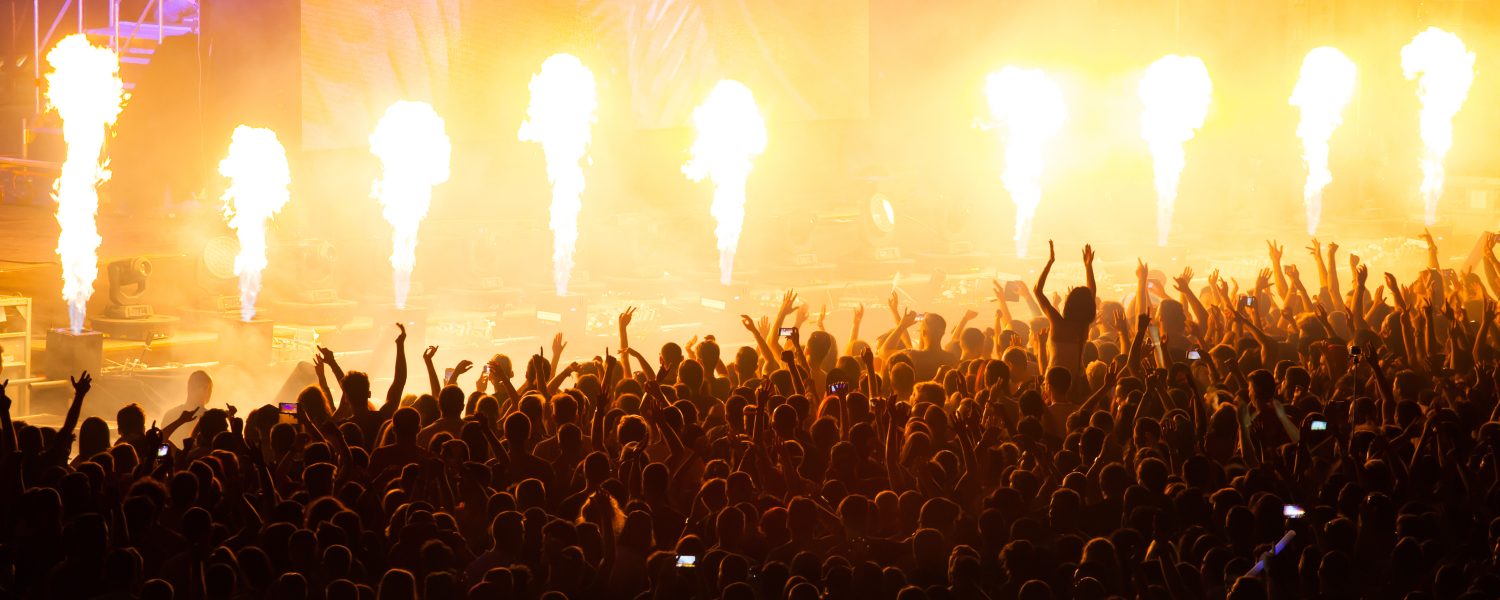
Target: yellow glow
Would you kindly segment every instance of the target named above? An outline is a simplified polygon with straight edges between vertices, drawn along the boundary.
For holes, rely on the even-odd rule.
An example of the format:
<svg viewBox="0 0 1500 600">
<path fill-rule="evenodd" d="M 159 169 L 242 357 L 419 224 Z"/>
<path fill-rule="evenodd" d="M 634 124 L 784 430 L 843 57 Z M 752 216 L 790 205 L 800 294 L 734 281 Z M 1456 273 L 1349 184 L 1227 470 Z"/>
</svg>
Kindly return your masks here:
<svg viewBox="0 0 1500 600">
<path fill-rule="evenodd" d="M 451 146 L 443 120 L 427 102 L 398 101 L 387 110 L 370 137 L 371 151 L 382 161 L 383 177 L 375 183 L 372 193 L 383 205 L 383 215 L 393 228 L 393 250 L 390 259 L 394 273 L 395 303 L 398 308 L 405 308 L 414 264 L 418 230 L 429 209 L 433 186 L 448 181 Z"/>
<path fill-rule="evenodd" d="M 721 283 L 727 285 L 732 281 L 733 263 L 743 225 L 746 198 L 745 185 L 753 165 L 753 159 L 764 151 L 768 143 L 766 127 L 750 89 L 734 80 L 721 80 L 692 114 L 697 137 L 691 149 L 691 158 L 683 167 L 683 173 L 693 181 L 711 180 L 715 188 L 711 211 L 717 222 L 715 231 L 720 258 Z"/>
<path fill-rule="evenodd" d="M 1184 144 L 1195 136 L 1195 132 L 1204 124 L 1212 94 L 1212 83 L 1205 65 L 1199 57 L 1166 55 L 1149 66 L 1139 86 L 1139 94 L 1144 106 L 1141 121 L 1141 134 L 1153 156 L 1155 186 L 1158 198 L 1158 242 L 1162 247 L 1167 244 L 1181 174 L 1185 164 Z"/>
<path fill-rule="evenodd" d="M 569 54 L 557 54 L 546 59 L 530 84 L 531 97 L 527 120 L 523 122 L 518 132 L 519 140 L 541 143 L 546 158 L 548 178 L 553 187 L 550 211 L 550 227 L 554 236 L 553 262 L 555 291 L 560 296 L 566 294 L 574 262 L 575 249 L 578 237 L 577 219 L 581 210 L 581 194 L 586 185 L 580 161 L 586 158 L 598 102 L 593 73 L 577 58 Z"/>
<path fill-rule="evenodd" d="M 255 305 L 261 286 L 261 273 L 267 267 L 266 246 L 266 227 L 268 222 L 289 200 L 290 171 L 284 148 L 273 130 L 240 125 L 234 130 L 227 156 L 219 164 L 219 173 L 230 179 L 230 186 L 223 194 L 225 218 L 237 234 L 240 246 L 234 268 L 240 279 L 241 314 L 243 321 L 250 321 L 256 314 Z"/>
<path fill-rule="evenodd" d="M 1296 135 L 1302 140 L 1308 172 L 1304 188 L 1304 199 L 1308 235 L 1316 235 L 1322 210 L 1322 192 L 1333 179 L 1328 166 L 1330 137 L 1342 122 L 1342 112 L 1351 99 L 1355 88 L 1357 67 L 1346 55 L 1333 47 L 1319 47 L 1310 51 L 1305 58 L 1298 81 L 1289 102 L 1300 109 L 1301 118 Z"/>
<path fill-rule="evenodd" d="M 60 228 L 57 251 L 61 260 L 64 281 L 62 295 L 68 306 L 71 331 L 81 333 L 88 302 L 97 276 L 97 250 L 101 242 L 95 221 L 98 205 L 97 184 L 109 178 L 107 161 L 100 161 L 107 129 L 114 124 L 125 98 L 117 57 L 111 49 L 91 45 L 83 34 L 64 37 L 46 56 L 52 70 L 46 74 L 48 103 L 60 114 L 67 151 L 60 175 L 53 186 L 58 205 L 57 216 Z"/>
<path fill-rule="evenodd" d="M 1016 228 L 1014 238 L 1017 256 L 1026 257 L 1035 212 L 1040 203 L 1045 146 L 1061 129 L 1066 119 L 1067 109 L 1059 88 L 1042 70 L 1008 66 L 987 76 L 985 89 L 991 117 L 1005 132 L 1005 160 L 1002 182 L 1016 207 Z"/>
<path fill-rule="evenodd" d="M 1462 41 L 1452 33 L 1432 27 L 1419 34 L 1401 50 L 1403 72 L 1408 80 L 1419 78 L 1417 94 L 1421 103 L 1420 128 L 1425 150 L 1421 163 L 1423 178 L 1421 189 L 1425 210 L 1424 215 L 1427 226 L 1435 224 L 1437 204 L 1443 193 L 1444 179 L 1444 158 L 1452 146 L 1453 136 L 1452 120 L 1465 102 L 1474 77 L 1475 54 L 1468 51 Z"/>
</svg>

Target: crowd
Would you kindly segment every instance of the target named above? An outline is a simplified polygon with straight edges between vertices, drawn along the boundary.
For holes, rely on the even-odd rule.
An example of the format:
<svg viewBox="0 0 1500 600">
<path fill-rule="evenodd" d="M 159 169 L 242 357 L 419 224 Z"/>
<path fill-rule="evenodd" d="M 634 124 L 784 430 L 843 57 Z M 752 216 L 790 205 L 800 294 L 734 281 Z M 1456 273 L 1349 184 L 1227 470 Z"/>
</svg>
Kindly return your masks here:
<svg viewBox="0 0 1500 600">
<path fill-rule="evenodd" d="M 1134 293 L 1119 302 L 1099 299 L 1090 247 L 1082 251 L 1088 282 L 1059 296 L 1046 291 L 1055 253 L 1029 291 L 997 283 L 994 323 L 977 324 L 972 310 L 956 324 L 889 302 L 894 327 L 868 340 L 861 338 L 862 308 L 843 346 L 788 291 L 775 315 L 741 320 L 754 345 L 727 350 L 714 339 L 662 346 L 653 363 L 628 341 L 633 309 L 619 315 L 619 355 L 565 361 L 563 340 L 525 361 L 518 388 L 510 358 L 499 354 L 479 366 L 475 390 L 454 383 L 476 365 L 462 360 L 441 381 L 434 346 L 421 353 L 427 383 L 409 391 L 404 328 L 396 339 L 394 380 L 377 405 L 366 373 L 342 370 L 334 353 L 322 349 L 313 360 L 318 380 L 289 405 L 195 410 L 213 390 L 207 375 L 194 374 L 187 409 L 156 421 L 135 404 L 119 409 L 115 432 L 100 418 L 78 419 L 92 382 L 84 373 L 60 430 L 10 421 L 10 400 L 0 395 L 0 597 L 34 598 L 382 600 L 676 598 L 758 600 L 1377 598 L 1500 598 L 1500 487 L 1496 308 L 1500 271 L 1489 234 L 1473 271 L 1444 270 L 1429 235 L 1427 269 L 1375 283 L 1355 256 L 1341 282 L 1337 245 L 1313 245 L 1318 287 L 1309 287 L 1273 242 L 1267 267 L 1247 289 L 1213 272 L 1199 288 L 1190 269 L 1169 281 L 1140 264 Z"/>
</svg>

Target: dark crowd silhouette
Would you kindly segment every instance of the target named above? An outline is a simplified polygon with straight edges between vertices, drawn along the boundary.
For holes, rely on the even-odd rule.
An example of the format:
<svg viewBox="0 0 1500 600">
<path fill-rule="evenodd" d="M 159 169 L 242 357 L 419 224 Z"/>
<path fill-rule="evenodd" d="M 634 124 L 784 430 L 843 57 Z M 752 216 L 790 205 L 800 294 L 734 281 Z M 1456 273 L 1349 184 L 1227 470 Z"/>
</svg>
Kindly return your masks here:
<svg viewBox="0 0 1500 600">
<path fill-rule="evenodd" d="M 1337 244 L 1311 245 L 1316 288 L 1269 243 L 1269 265 L 1246 287 L 1214 271 L 1197 287 L 1192 269 L 1168 279 L 1139 264 L 1133 294 L 1102 300 L 1094 283 L 1092 248 L 1082 250 L 1088 281 L 1059 295 L 1047 290 L 1055 253 L 1033 286 L 996 281 L 993 323 L 971 310 L 955 323 L 889 299 L 890 330 L 862 339 L 865 310 L 859 307 L 844 345 L 789 291 L 773 315 L 740 319 L 754 345 L 726 348 L 714 336 L 663 345 L 651 360 L 628 341 L 634 308 L 619 314 L 618 353 L 569 360 L 561 335 L 516 373 L 508 356 L 458 363 L 440 379 L 435 346 L 420 353 L 427 382 L 409 386 L 405 328 L 395 338 L 395 376 L 378 407 L 368 374 L 343 370 L 330 349 L 311 358 L 319 381 L 284 406 L 205 408 L 214 384 L 204 372 L 192 374 L 185 404 L 162 417 L 125 405 L 115 423 L 79 416 L 93 382 L 87 372 L 73 379 L 74 398 L 59 430 L 11 421 L 9 397 L 0 396 L 0 598 L 389 600 L 675 598 L 741 600 L 1428 598 L 1500 598 L 1500 401 L 1500 336 L 1495 327 L 1500 271 L 1488 233 L 1471 270 L 1444 270 L 1429 235 L 1427 269 L 1370 282 L 1370 268 L 1351 255 L 1341 276 Z M 454 382 L 478 368 L 473 390 Z"/>
</svg>

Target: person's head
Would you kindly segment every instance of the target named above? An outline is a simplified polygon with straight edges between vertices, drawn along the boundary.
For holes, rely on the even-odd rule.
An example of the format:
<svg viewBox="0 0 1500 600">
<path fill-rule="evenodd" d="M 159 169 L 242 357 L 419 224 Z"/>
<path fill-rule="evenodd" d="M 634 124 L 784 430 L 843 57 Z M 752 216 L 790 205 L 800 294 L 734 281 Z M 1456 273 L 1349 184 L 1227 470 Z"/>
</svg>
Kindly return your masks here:
<svg viewBox="0 0 1500 600">
<path fill-rule="evenodd" d="M 117 412 L 116 426 L 120 436 L 130 436 L 143 435 L 145 431 L 145 413 L 139 404 L 132 403 L 121 408 Z"/>
<path fill-rule="evenodd" d="M 1062 313 L 1064 320 L 1077 326 L 1086 326 L 1094 321 L 1097 312 L 1095 295 L 1088 287 L 1077 287 L 1070 289 L 1065 299 Z"/>
<path fill-rule="evenodd" d="M 461 418 L 466 398 L 462 389 L 455 385 L 448 385 L 441 389 L 438 400 L 440 414 L 443 419 L 456 419 Z"/>
<path fill-rule="evenodd" d="M 360 371 L 347 371 L 343 379 L 341 385 L 343 391 L 349 400 L 356 402 L 356 407 L 370 399 L 370 382 L 368 374 Z"/>
<path fill-rule="evenodd" d="M 205 407 L 211 398 L 213 387 L 213 382 L 210 376 L 203 370 L 195 370 L 190 375 L 187 382 L 187 406 L 189 410 Z"/>
<path fill-rule="evenodd" d="M 107 450 L 111 444 L 109 426 L 103 419 L 96 417 L 89 417 L 83 421 L 80 427 L 78 438 L 78 455 L 82 457 L 88 457 Z"/>
<path fill-rule="evenodd" d="M 418 413 L 416 408 L 402 407 L 397 410 L 390 419 L 390 428 L 396 435 L 396 441 L 403 443 L 417 443 L 417 432 L 422 431 L 422 414 Z"/>
<path fill-rule="evenodd" d="M 934 313 L 926 313 L 921 323 L 921 338 L 924 349 L 941 349 L 942 345 L 942 339 L 946 331 L 946 321 L 940 314 Z"/>
<path fill-rule="evenodd" d="M 1066 401 L 1072 384 L 1072 375 L 1067 369 L 1060 366 L 1053 366 L 1046 371 L 1045 381 L 1048 400 L 1055 403 Z"/>
</svg>

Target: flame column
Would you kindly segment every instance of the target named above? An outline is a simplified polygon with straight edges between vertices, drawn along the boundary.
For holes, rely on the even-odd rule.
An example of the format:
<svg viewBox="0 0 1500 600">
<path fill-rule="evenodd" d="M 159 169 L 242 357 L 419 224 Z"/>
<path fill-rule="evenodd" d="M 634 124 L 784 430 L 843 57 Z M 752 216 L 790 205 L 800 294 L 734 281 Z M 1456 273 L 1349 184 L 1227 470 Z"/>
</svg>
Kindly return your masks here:
<svg viewBox="0 0 1500 600">
<path fill-rule="evenodd" d="M 389 107 L 370 137 L 371 150 L 382 162 L 382 178 L 375 183 L 372 194 L 383 205 L 383 215 L 393 229 L 393 249 L 390 259 L 393 269 L 395 306 L 405 310 L 414 263 L 419 228 L 430 207 L 433 186 L 446 182 L 449 177 L 451 146 L 443 121 L 430 104 L 424 102 L 400 101 Z"/>
<path fill-rule="evenodd" d="M 548 179 L 553 188 L 550 212 L 550 227 L 554 235 L 553 263 L 555 291 L 558 296 L 566 295 L 572 269 L 578 235 L 577 219 L 581 211 L 581 196 L 585 182 L 581 162 L 587 159 L 587 150 L 598 104 L 595 80 L 591 71 L 574 55 L 558 54 L 548 57 L 530 83 L 531 98 L 527 118 L 518 131 L 519 140 L 541 143 L 545 155 Z"/>
<path fill-rule="evenodd" d="M 73 334 L 81 333 L 88 303 L 97 277 L 97 250 L 102 241 L 95 220 L 99 202 L 97 184 L 109 178 L 109 171 L 100 158 L 108 129 L 117 119 L 125 97 L 117 57 L 111 49 L 91 45 L 83 34 L 74 34 L 62 39 L 46 56 L 52 70 L 46 75 L 48 103 L 59 112 L 67 150 L 61 173 L 54 185 L 54 195 L 58 202 L 57 218 L 60 228 L 57 252 L 60 256 L 63 275 L 62 295 L 68 306 L 70 328 Z"/>
<path fill-rule="evenodd" d="M 239 125 L 233 133 L 228 155 L 219 165 L 219 172 L 230 180 L 230 186 L 223 194 L 225 218 L 237 234 L 240 248 L 233 267 L 240 280 L 241 320 L 251 322 L 256 314 L 256 302 L 261 286 L 261 275 L 267 264 L 266 226 L 270 220 L 289 200 L 290 171 L 284 148 L 273 130 Z"/>
<path fill-rule="evenodd" d="M 1423 198 L 1425 224 L 1430 226 L 1435 224 L 1437 206 L 1443 192 L 1445 176 L 1444 160 L 1453 143 L 1453 118 L 1465 102 L 1474 77 L 1475 54 L 1467 50 L 1462 40 L 1452 33 L 1433 27 L 1417 35 L 1401 52 L 1403 70 L 1406 78 L 1419 80 L 1417 93 L 1420 101 L 1420 130 L 1425 149 L 1421 162 L 1423 179 L 1420 190 Z"/>
<path fill-rule="evenodd" d="M 986 81 L 986 95 L 992 118 L 1006 130 L 1005 161 L 1002 182 L 1016 207 L 1016 229 L 1014 237 L 1017 255 L 1025 258 L 1032 230 L 1032 223 L 1042 195 L 1040 179 L 1043 171 L 1045 144 L 1061 130 L 1067 115 L 1066 106 L 1059 88 L 1042 70 L 1009 66 L 989 75 Z"/>
<path fill-rule="evenodd" d="M 1149 65 L 1139 87 L 1139 94 L 1144 107 L 1141 119 L 1141 134 L 1152 154 L 1155 186 L 1158 199 L 1157 224 L 1159 246 L 1167 246 L 1181 174 L 1186 160 L 1184 144 L 1193 138 L 1206 119 L 1212 93 L 1212 83 L 1205 65 L 1199 57 L 1168 55 Z"/>
<path fill-rule="evenodd" d="M 692 118 L 698 136 L 691 149 L 691 158 L 683 167 L 684 174 L 693 181 L 711 180 L 715 186 L 711 212 L 717 222 L 715 231 L 720 259 L 720 282 L 726 286 L 732 281 L 733 263 L 743 226 L 746 199 L 745 186 L 755 158 L 765 150 L 768 142 L 766 126 L 750 89 L 737 81 L 723 79 L 711 91 L 705 101 L 694 110 Z"/>
</svg>

